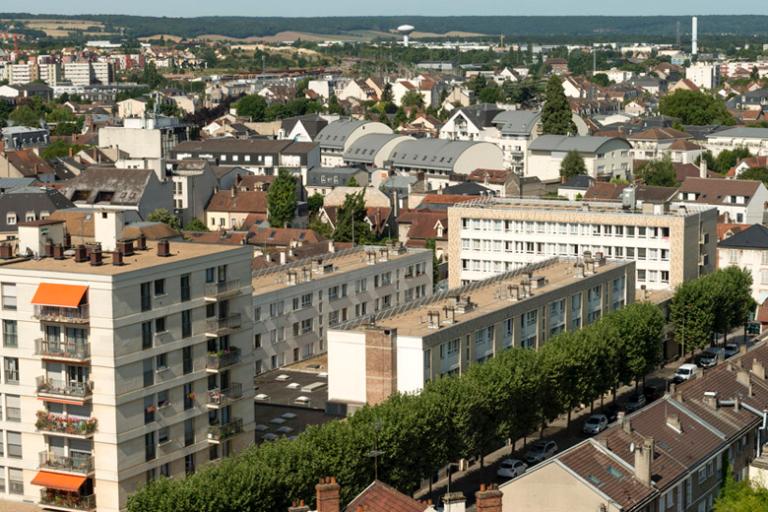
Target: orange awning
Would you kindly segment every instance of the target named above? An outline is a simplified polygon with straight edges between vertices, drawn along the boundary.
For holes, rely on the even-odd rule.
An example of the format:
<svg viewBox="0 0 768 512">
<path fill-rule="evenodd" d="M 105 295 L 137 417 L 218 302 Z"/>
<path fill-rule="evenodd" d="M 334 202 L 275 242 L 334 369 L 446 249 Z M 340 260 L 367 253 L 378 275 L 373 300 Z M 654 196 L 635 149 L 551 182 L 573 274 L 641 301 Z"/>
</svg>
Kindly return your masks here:
<svg viewBox="0 0 768 512">
<path fill-rule="evenodd" d="M 88 286 L 44 283 L 40 283 L 32 300 L 33 304 L 45 306 L 49 306 L 71 308 L 77 308 L 81 303 L 88 289 Z"/>
<path fill-rule="evenodd" d="M 60 474 L 47 471 L 39 471 L 33 479 L 31 483 L 38 486 L 71 492 L 78 492 L 83 483 L 88 479 L 84 476 Z"/>
</svg>

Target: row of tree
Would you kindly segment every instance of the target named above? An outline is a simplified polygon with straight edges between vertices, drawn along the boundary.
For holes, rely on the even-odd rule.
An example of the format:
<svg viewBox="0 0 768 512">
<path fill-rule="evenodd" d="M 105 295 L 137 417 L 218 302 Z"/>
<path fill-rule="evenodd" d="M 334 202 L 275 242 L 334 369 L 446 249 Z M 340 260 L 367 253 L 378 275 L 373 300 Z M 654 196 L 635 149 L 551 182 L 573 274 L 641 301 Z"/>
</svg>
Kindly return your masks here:
<svg viewBox="0 0 768 512">
<path fill-rule="evenodd" d="M 579 331 L 562 333 L 544 344 L 539 351 L 521 348 L 506 350 L 484 364 L 474 365 L 460 377 L 441 379 L 428 383 L 419 395 L 395 395 L 379 405 L 365 407 L 344 421 L 335 421 L 310 428 L 296 438 L 258 445 L 182 480 L 159 479 L 129 498 L 128 508 L 132 512 L 247 510 L 269 512 L 287 509 L 292 499 L 312 499 L 314 485 L 322 475 L 335 475 L 342 484 L 342 498 L 346 503 L 375 477 L 370 452 L 374 448 L 382 451 L 378 471 L 381 479 L 408 493 L 415 491 L 423 479 L 431 477 L 439 468 L 463 458 L 487 453 L 508 439 L 517 439 L 536 431 L 545 423 L 583 403 L 588 403 L 620 385 L 644 375 L 659 364 L 664 317 L 658 307 L 648 303 L 637 303 L 613 313 Z"/>
</svg>

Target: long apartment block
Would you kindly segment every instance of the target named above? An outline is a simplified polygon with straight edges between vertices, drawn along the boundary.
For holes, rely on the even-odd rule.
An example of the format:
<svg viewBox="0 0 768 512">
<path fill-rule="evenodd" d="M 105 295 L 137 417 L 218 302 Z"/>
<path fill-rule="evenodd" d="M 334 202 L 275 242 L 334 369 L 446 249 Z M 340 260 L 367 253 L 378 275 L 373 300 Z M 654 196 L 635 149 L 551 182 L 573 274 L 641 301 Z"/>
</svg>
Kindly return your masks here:
<svg viewBox="0 0 768 512">
<path fill-rule="evenodd" d="M 108 242 L 100 246 L 66 248 L 63 223 L 41 221 L 20 226 L 20 243 L 34 247 L 35 258 L 12 258 L 8 247 L 0 248 L 0 276 L 3 340 L 2 397 L 3 411 L 0 438 L 0 485 L 4 498 L 31 501 L 48 510 L 113 512 L 125 508 L 128 496 L 157 476 L 182 477 L 204 464 L 240 450 L 253 441 L 252 329 L 251 248 L 163 241 L 147 244 L 145 240 Z M 97 233 L 104 227 L 97 221 Z"/>
<path fill-rule="evenodd" d="M 431 295 L 433 289 L 432 250 L 397 247 L 363 246 L 337 251 L 330 245 L 332 252 L 254 272 L 252 281 L 255 328 L 254 333 L 255 374 L 309 358 L 326 351 L 327 330 L 354 319 L 365 318 L 397 305 L 410 303 Z"/>
<path fill-rule="evenodd" d="M 537 348 L 558 333 L 580 329 L 635 300 L 635 262 L 557 257 L 540 262 L 480 282 L 476 282 L 383 312 L 366 321 L 351 321 L 328 333 L 329 402 L 340 412 L 351 411 L 365 404 L 379 403 L 395 392 L 412 393 L 420 391 L 427 381 L 466 371 L 472 364 L 480 363 L 511 347 Z"/>
<path fill-rule="evenodd" d="M 712 271 L 715 265 L 717 209 L 706 205 L 674 204 L 643 204 L 641 208 L 614 203 L 550 200 L 492 199 L 460 204 L 449 209 L 448 226 L 449 283 L 451 287 L 486 278 L 555 256 L 581 257 L 600 254 L 609 259 L 636 261 L 636 285 L 651 290 L 672 289 L 683 282 Z"/>
</svg>

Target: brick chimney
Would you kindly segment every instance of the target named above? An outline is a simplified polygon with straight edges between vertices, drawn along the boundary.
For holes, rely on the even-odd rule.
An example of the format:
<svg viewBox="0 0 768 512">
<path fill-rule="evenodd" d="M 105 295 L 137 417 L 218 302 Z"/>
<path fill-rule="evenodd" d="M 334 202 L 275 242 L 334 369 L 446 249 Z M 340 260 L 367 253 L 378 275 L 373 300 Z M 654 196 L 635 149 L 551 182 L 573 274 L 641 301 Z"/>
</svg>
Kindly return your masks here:
<svg viewBox="0 0 768 512">
<path fill-rule="evenodd" d="M 327 477 L 321 478 L 320 482 L 316 485 L 316 502 L 317 512 L 340 512 L 340 486 L 336 481 L 335 477 Z"/>
<path fill-rule="evenodd" d="M 497 485 L 493 484 L 486 486 L 481 483 L 480 490 L 475 494 L 476 500 L 476 512 L 502 512 L 502 499 L 503 493 L 499 490 Z"/>
<path fill-rule="evenodd" d="M 291 507 L 288 508 L 288 512 L 310 512 L 310 508 L 306 505 L 305 506 L 304 500 L 302 500 L 298 502 L 294 501 Z"/>
</svg>

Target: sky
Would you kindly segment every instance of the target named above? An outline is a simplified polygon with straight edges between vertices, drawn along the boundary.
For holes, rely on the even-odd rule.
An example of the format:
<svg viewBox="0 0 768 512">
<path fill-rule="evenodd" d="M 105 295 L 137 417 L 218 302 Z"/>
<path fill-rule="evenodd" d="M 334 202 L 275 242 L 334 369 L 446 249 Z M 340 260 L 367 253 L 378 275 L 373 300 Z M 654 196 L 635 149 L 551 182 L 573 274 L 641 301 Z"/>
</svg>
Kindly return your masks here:
<svg viewBox="0 0 768 512">
<path fill-rule="evenodd" d="M 208 0 L 132 0 L 128 2 L 116 2 L 112 0 L 35 0 L 0 0 L 0 12 L 29 12 L 37 14 L 53 13 L 60 14 L 123 14 L 184 17 L 218 15 L 235 16 L 364 16 L 387 15 L 432 15 L 439 16 L 472 15 L 641 15 L 768 14 L 768 0 L 741 0 L 735 6 L 729 2 L 710 0 L 646 0 L 642 2 L 628 2 L 600 0 L 583 0 L 576 2 L 572 0 L 475 0 L 471 2 L 456 0 L 390 0 L 382 1 L 338 0 L 290 0 L 286 2 L 277 2 L 265 0 L 228 0 L 224 2 L 212 2 Z"/>
</svg>

